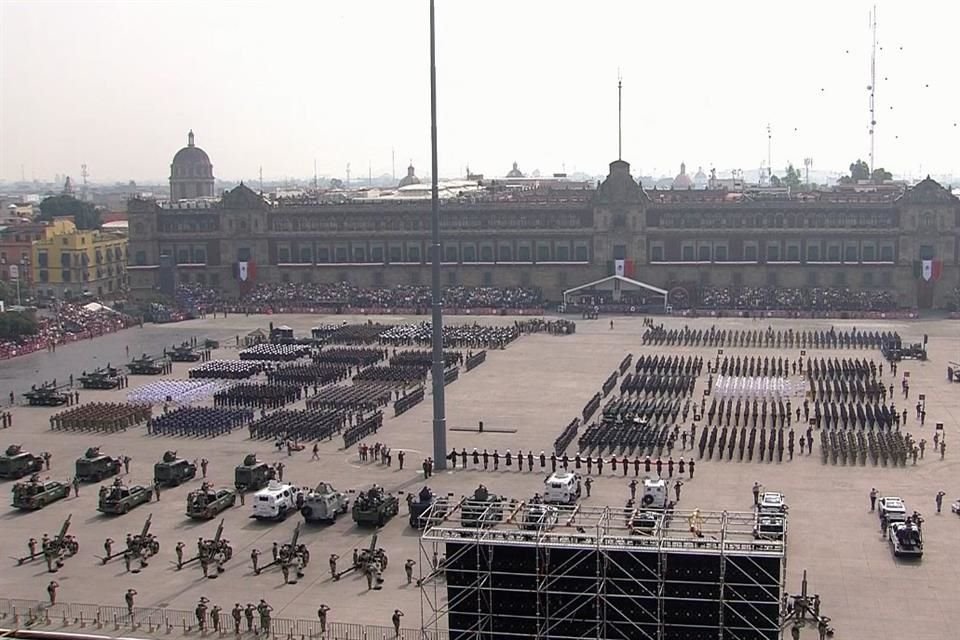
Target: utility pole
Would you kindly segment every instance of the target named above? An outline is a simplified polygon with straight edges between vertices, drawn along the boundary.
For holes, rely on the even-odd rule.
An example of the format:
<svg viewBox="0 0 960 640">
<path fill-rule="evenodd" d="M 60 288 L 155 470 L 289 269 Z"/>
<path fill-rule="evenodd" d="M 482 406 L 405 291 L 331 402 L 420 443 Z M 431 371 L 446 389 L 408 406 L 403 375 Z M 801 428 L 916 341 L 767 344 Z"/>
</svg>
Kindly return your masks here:
<svg viewBox="0 0 960 640">
<path fill-rule="evenodd" d="M 434 0 L 430 0 L 429 10 L 430 56 L 431 146 L 431 161 L 432 257 L 432 370 L 433 412 L 433 460 L 436 470 L 443 470 L 447 468 L 446 449 L 445 386 L 444 374 L 442 309 L 443 299 L 441 288 L 441 255 L 438 183 L 437 104 L 436 79 L 435 24 L 435 11 Z"/>
</svg>

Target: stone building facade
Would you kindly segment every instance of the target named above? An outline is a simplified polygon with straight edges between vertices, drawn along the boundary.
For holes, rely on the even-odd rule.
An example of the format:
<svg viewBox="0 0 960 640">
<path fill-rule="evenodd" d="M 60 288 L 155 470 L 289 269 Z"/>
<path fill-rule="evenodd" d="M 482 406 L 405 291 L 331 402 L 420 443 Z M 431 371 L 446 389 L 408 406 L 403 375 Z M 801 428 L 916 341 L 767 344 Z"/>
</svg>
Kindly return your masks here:
<svg viewBox="0 0 960 640">
<path fill-rule="evenodd" d="M 534 189 L 507 195 L 491 193 L 441 203 L 443 282 L 448 285 L 489 286 L 530 285 L 541 287 L 547 300 L 561 300 L 563 291 L 611 274 L 616 260 L 630 264 L 630 277 L 664 289 L 685 288 L 694 302 L 701 286 L 841 287 L 892 290 L 900 307 L 939 308 L 954 300 L 954 290 L 960 283 L 960 200 L 929 177 L 911 188 L 861 192 L 854 189 L 771 196 L 715 190 L 645 190 L 632 178 L 627 161 L 611 162 L 609 174 L 594 190 Z M 253 263 L 256 282 L 350 282 L 363 287 L 429 283 L 430 202 L 371 201 L 336 204 L 271 202 L 242 184 L 215 201 L 175 203 L 137 200 L 129 202 L 130 256 L 129 278 L 133 295 L 158 289 L 161 255 L 175 270 L 174 282 L 201 283 L 220 289 L 229 297 L 240 295 L 237 264 Z M 939 278 L 928 282 L 915 275 L 920 260 L 937 260 Z"/>
</svg>

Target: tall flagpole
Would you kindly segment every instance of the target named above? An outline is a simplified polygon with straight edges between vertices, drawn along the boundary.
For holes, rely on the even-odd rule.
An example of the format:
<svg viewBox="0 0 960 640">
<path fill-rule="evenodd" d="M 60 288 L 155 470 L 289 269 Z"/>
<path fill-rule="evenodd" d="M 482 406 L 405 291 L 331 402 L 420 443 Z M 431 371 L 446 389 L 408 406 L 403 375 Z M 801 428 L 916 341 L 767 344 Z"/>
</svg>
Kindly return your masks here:
<svg viewBox="0 0 960 640">
<path fill-rule="evenodd" d="M 622 160 L 622 79 L 618 68 L 618 160 Z"/>
<path fill-rule="evenodd" d="M 443 297 L 442 299 L 440 266 L 441 255 L 438 186 L 437 121 L 435 34 L 435 15 L 434 0 L 430 0 L 430 79 L 431 101 L 431 170 L 432 192 L 431 202 L 432 208 L 432 339 L 433 435 L 433 460 L 435 469 L 443 470 L 447 467 L 446 452 L 446 433 L 442 311 Z"/>
</svg>

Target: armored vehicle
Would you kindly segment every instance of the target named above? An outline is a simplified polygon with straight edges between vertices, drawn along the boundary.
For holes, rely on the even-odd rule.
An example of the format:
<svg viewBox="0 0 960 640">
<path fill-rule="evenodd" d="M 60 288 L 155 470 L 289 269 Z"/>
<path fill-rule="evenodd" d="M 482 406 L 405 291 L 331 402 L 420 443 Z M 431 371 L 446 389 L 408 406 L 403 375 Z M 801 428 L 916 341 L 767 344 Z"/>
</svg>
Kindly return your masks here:
<svg viewBox="0 0 960 640">
<path fill-rule="evenodd" d="M 75 465 L 75 477 L 82 482 L 98 482 L 104 479 L 118 474 L 121 470 L 123 464 L 121 459 L 101 454 L 99 447 L 92 447 L 87 449 L 83 457 L 77 459 Z"/>
<path fill-rule="evenodd" d="M 490 493 L 482 483 L 475 491 L 473 495 L 464 500 L 461 510 L 461 526 L 466 527 L 485 527 L 501 521 L 503 513 L 501 496 Z"/>
<path fill-rule="evenodd" d="M 125 514 L 131 509 L 150 501 L 152 496 L 151 488 L 141 485 L 123 485 L 118 477 L 110 487 L 101 486 L 99 494 L 98 511 L 108 514 Z"/>
<path fill-rule="evenodd" d="M 200 488 L 189 493 L 187 497 L 186 516 L 195 519 L 210 519 L 221 512 L 235 505 L 237 497 L 235 490 L 225 488 L 215 489 L 205 481 Z"/>
<path fill-rule="evenodd" d="M 409 523 L 412 528 L 419 529 L 423 528 L 426 524 L 423 520 L 424 515 L 436 502 L 437 498 L 433 491 L 428 487 L 424 486 L 416 496 L 413 494 L 408 494 Z M 441 516 L 435 508 L 433 516 Z"/>
<path fill-rule="evenodd" d="M 100 368 L 88 373 L 85 370 L 79 378 L 79 382 L 84 389 L 97 389 L 104 390 L 117 388 L 119 386 L 118 369 L 108 366 L 105 368 Z"/>
<path fill-rule="evenodd" d="M 922 530 L 919 523 L 913 516 L 904 521 L 896 521 L 891 523 L 887 530 L 887 535 L 892 551 L 896 557 L 909 557 L 920 558 L 923 554 Z"/>
<path fill-rule="evenodd" d="M 161 461 L 155 464 L 154 469 L 154 481 L 162 486 L 171 487 L 177 486 L 186 481 L 193 479 L 196 475 L 197 468 L 195 464 L 185 459 L 178 458 L 176 451 L 166 451 Z"/>
<path fill-rule="evenodd" d="M 397 497 L 384 491 L 381 487 L 375 485 L 369 489 L 360 493 L 353 505 L 352 514 L 354 521 L 360 526 L 383 526 L 389 519 L 398 514 L 399 510 L 399 501 Z"/>
<path fill-rule="evenodd" d="M 258 461 L 255 454 L 249 454 L 245 456 L 242 464 L 235 467 L 235 484 L 237 491 L 243 492 L 250 491 L 256 491 L 267 486 L 271 480 L 275 479 L 276 473 L 274 468 L 270 465 L 264 462 Z"/>
<path fill-rule="evenodd" d="M 186 343 L 176 347 L 167 353 L 169 359 L 174 362 L 198 362 L 202 356 Z"/>
<path fill-rule="evenodd" d="M 253 517 L 258 519 L 277 520 L 283 520 L 290 514 L 296 512 L 302 505 L 303 498 L 301 489 L 291 484 L 277 481 L 271 481 L 268 486 L 253 495 Z"/>
<path fill-rule="evenodd" d="M 52 383 L 45 383 L 40 387 L 32 386 L 31 390 L 23 394 L 30 406 L 59 406 L 68 403 L 68 396 L 67 392 L 61 390 Z"/>
<path fill-rule="evenodd" d="M 347 496 L 328 483 L 320 482 L 317 487 L 304 495 L 303 504 L 300 511 L 306 522 L 334 522 L 339 515 L 347 513 L 349 509 L 349 500 Z"/>
<path fill-rule="evenodd" d="M 47 480 L 42 482 L 35 473 L 28 481 L 16 483 L 13 487 L 13 496 L 12 507 L 23 510 L 35 510 L 40 509 L 50 503 L 64 498 L 69 495 L 70 487 L 65 483 Z"/>
<path fill-rule="evenodd" d="M 159 375 L 163 373 L 164 369 L 164 359 L 150 356 L 143 354 L 140 358 L 136 358 L 126 365 L 130 374 L 137 375 Z"/>
<path fill-rule="evenodd" d="M 4 453 L 0 458 L 0 478 L 11 479 L 17 479 L 42 471 L 44 465 L 42 457 L 22 450 L 21 445 L 15 444 L 7 447 Z"/>
</svg>

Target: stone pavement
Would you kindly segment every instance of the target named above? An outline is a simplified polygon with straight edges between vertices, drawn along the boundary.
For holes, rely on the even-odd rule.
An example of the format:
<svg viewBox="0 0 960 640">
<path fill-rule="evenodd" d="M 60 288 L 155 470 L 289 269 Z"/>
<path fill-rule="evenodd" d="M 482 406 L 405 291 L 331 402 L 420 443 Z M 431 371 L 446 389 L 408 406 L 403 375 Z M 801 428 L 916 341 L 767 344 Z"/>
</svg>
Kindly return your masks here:
<svg viewBox="0 0 960 640">
<path fill-rule="evenodd" d="M 822 596 L 824 614 L 831 617 L 840 638 L 875 638 L 896 628 L 919 640 L 947 639 L 960 593 L 960 517 L 949 512 L 949 503 L 960 497 L 960 386 L 945 382 L 947 360 L 960 360 L 960 335 L 955 321 L 874 322 L 770 321 L 775 328 L 844 326 L 896 330 L 909 342 L 930 334 L 930 359 L 927 363 L 904 362 L 899 371 L 911 371 L 910 418 L 905 429 L 931 443 L 934 423 L 945 422 L 948 445 L 944 461 L 931 452 L 914 468 L 823 466 L 818 454 L 778 464 L 703 461 L 683 489 L 681 508 L 745 510 L 752 505 L 751 487 L 754 482 L 785 493 L 790 504 L 787 591 L 797 592 L 803 569 L 809 570 L 810 590 Z M 0 515 L 5 555 L 22 556 L 29 536 L 54 535 L 68 513 L 82 550 L 54 577 L 38 561 L 0 573 L 0 595 L 42 601 L 51 576 L 60 583 L 58 601 L 121 606 L 127 588 L 138 590 L 137 607 L 191 610 L 202 595 L 229 611 L 235 603 L 269 601 L 277 618 L 313 619 L 321 602 L 331 606 L 330 621 L 389 627 L 394 608 L 405 611 L 404 627 L 415 627 L 426 604 L 415 586 L 407 586 L 402 567 L 408 557 L 421 562 L 417 533 L 407 526 L 404 509 L 381 531 L 378 544 L 391 556 L 383 590 L 369 592 L 363 577 L 351 575 L 335 583 L 330 578 L 326 560 L 334 552 L 347 561 L 354 548 L 369 544 L 372 534 L 343 517 L 330 527 L 306 527 L 300 539 L 309 545 L 312 559 L 303 581 L 283 586 L 279 571 L 253 576 L 248 556 L 254 547 L 269 557 L 271 543 L 287 541 L 300 517 L 269 525 L 248 518 L 250 505 L 225 512 L 225 534 L 235 551 L 220 579 L 204 580 L 198 567 L 175 568 L 173 547 L 181 539 L 192 549 L 196 536 L 211 537 L 218 521 L 196 523 L 183 516 L 186 493 L 199 482 L 164 491 L 160 499 L 115 519 L 96 512 L 96 486 L 82 486 L 80 495 L 25 515 L 10 509 Z M 447 444 L 454 447 L 545 451 L 626 355 L 666 351 L 640 345 L 641 319 L 616 317 L 613 331 L 604 317 L 597 321 L 577 321 L 577 334 L 566 337 L 537 334 L 522 338 L 446 388 L 448 427 L 471 427 L 481 420 L 488 426 L 516 429 L 515 433 L 450 432 Z M 388 417 L 383 430 L 369 439 L 408 453 L 405 470 L 358 462 L 356 451 L 341 451 L 338 440 L 321 444 L 321 460 L 311 462 L 309 448 L 288 458 L 266 443 L 248 441 L 246 430 L 210 440 L 147 437 L 143 427 L 113 436 L 49 432 L 50 408 L 15 408 L 13 428 L 0 433 L 0 446 L 18 441 L 29 451 L 53 453 L 51 477 L 65 480 L 73 476 L 73 461 L 90 445 L 100 445 L 105 453 L 132 456 L 131 482 L 149 482 L 153 465 L 166 449 L 176 449 L 183 457 L 210 459 L 209 478 L 217 485 L 232 485 L 233 467 L 250 451 L 269 462 L 284 461 L 286 479 L 307 486 L 326 480 L 341 489 L 361 489 L 375 482 L 395 491 L 417 491 L 423 484 L 420 460 L 431 453 L 431 399 L 397 418 Z M 291 325 L 300 335 L 321 322 L 341 321 L 344 316 L 234 316 L 131 330 L 79 345 L 90 350 L 71 357 L 69 367 L 94 368 L 93 355 L 122 348 L 121 338 L 161 346 L 193 336 L 220 338 L 224 346 L 213 358 L 235 358 L 234 337 L 273 321 Z M 882 494 L 899 495 L 925 516 L 925 555 L 919 563 L 894 560 L 869 507 L 868 493 L 873 486 Z M 428 484 L 438 492 L 464 495 L 483 482 L 492 492 L 524 500 L 540 489 L 544 475 L 501 465 L 499 473 L 457 469 L 437 474 Z M 137 532 L 150 512 L 162 551 L 141 574 L 126 574 L 120 559 L 102 567 L 97 558 L 108 535 L 121 544 L 126 532 Z M 606 473 L 594 482 L 592 504 L 622 505 L 629 493 L 624 478 Z M 666 320 L 666 324 L 763 328 L 768 322 L 732 319 Z M 881 358 L 879 351 L 807 351 L 810 356 Z M 794 350 L 727 348 L 726 354 L 798 356 Z M 927 394 L 927 423 L 922 429 L 912 416 L 917 393 Z M 82 392 L 82 401 L 123 399 L 121 391 Z M 669 348 L 669 353 L 715 355 L 715 348 Z M 947 492 L 944 514 L 935 515 L 934 496 L 939 489 Z M 175 364 L 171 378 L 184 378 L 190 365 Z M 69 347 L 39 364 L 55 367 Z M 132 377 L 130 389 L 153 377 Z M 482 317 L 479 322 L 502 323 L 507 319 Z M 473 322 L 464 316 L 447 322 Z M 372 320 L 400 321 L 386 315 Z M 885 365 L 885 382 L 893 382 Z"/>
</svg>

